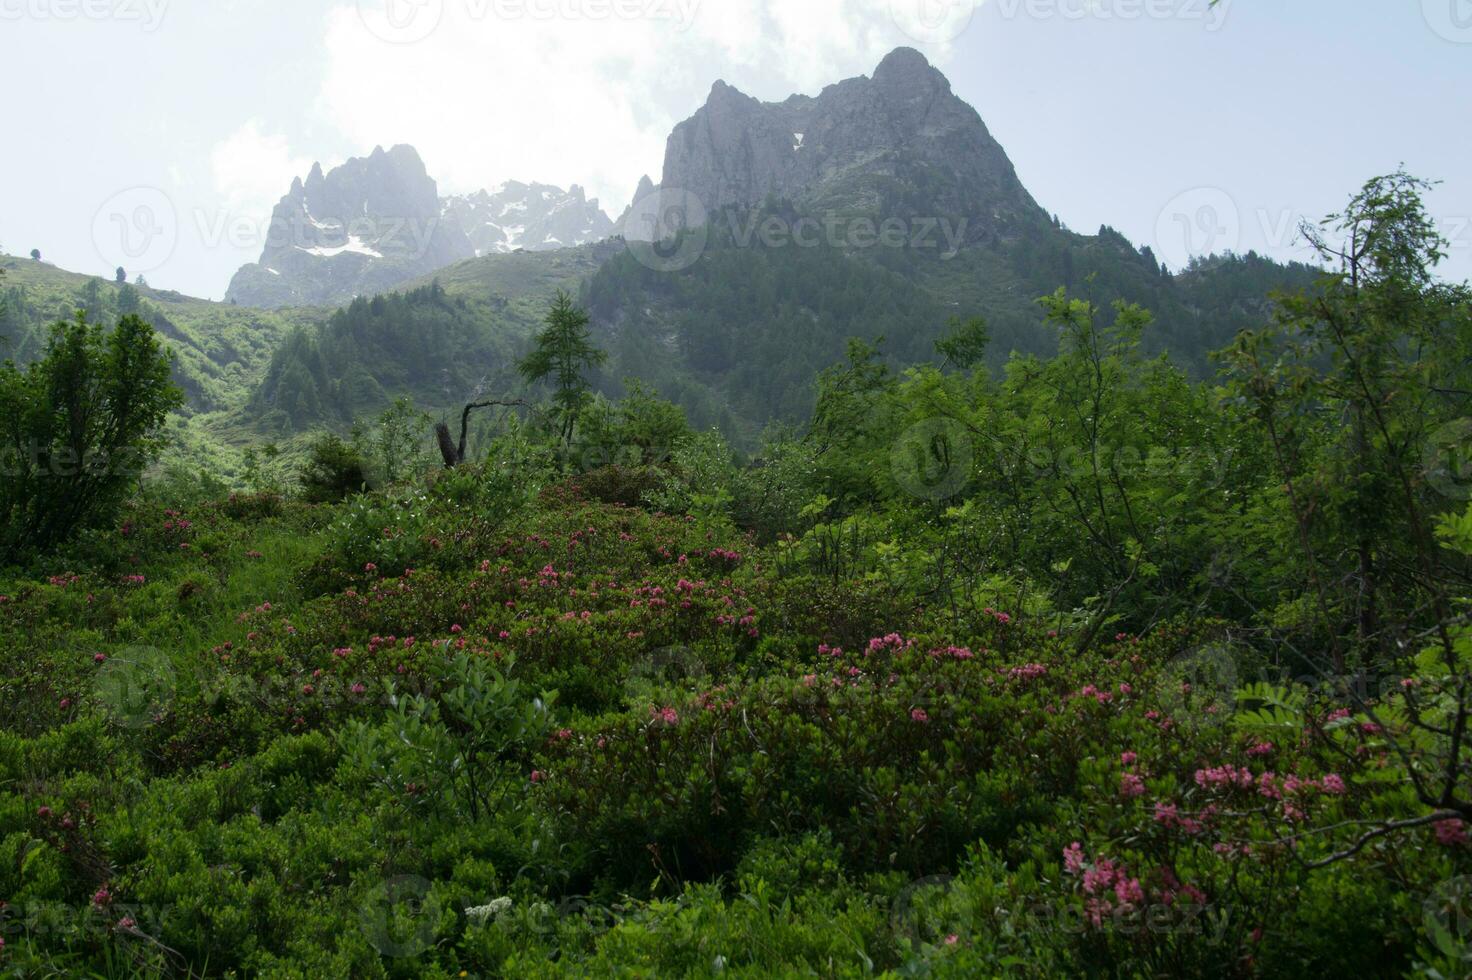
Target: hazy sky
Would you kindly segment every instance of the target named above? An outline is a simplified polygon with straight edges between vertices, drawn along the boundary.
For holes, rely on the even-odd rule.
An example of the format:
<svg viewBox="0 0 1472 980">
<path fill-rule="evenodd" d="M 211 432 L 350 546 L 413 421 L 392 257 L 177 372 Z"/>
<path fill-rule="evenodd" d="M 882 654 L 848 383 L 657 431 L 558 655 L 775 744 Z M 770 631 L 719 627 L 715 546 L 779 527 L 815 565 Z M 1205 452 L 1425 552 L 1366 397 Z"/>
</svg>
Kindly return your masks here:
<svg viewBox="0 0 1472 980">
<path fill-rule="evenodd" d="M 1431 203 L 1454 247 L 1444 275 L 1472 279 L 1472 0 L 1226 0 L 1214 11 L 1198 0 L 0 0 L 0 66 L 6 146 L 0 153 L 0 249 L 15 254 L 35 248 L 61 267 L 107 275 L 120 264 L 155 285 L 218 299 L 237 266 L 256 259 L 272 205 L 316 159 L 328 167 L 383 143 L 418 147 L 443 191 L 466 191 L 512 179 L 583 185 L 617 218 L 645 172 L 658 177 L 668 130 L 699 107 L 717 78 L 771 101 L 871 70 L 887 51 L 903 43 L 922 49 L 981 114 L 1040 203 L 1080 232 L 1108 223 L 1176 265 L 1195 252 L 1236 247 L 1294 258 L 1296 221 L 1333 211 L 1368 177 L 1405 164 L 1413 173 L 1445 181 Z M 151 214 L 151 227 L 124 229 L 118 223 Z"/>
</svg>

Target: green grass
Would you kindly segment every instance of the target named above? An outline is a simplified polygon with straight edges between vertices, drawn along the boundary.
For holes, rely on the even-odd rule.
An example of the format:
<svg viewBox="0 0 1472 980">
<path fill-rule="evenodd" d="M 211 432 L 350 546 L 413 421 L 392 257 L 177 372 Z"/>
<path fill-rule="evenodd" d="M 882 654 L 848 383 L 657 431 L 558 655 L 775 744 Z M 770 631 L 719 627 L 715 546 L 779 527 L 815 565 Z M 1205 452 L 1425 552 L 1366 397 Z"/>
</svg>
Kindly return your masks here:
<svg viewBox="0 0 1472 980">
<path fill-rule="evenodd" d="M 188 404 L 170 422 L 171 448 L 166 458 L 214 473 L 229 482 L 239 482 L 242 449 L 262 440 L 242 412 L 278 346 L 293 328 L 309 328 L 327 319 L 330 309 L 288 309 L 268 311 L 199 299 L 173 291 L 134 286 L 142 302 L 142 311 L 177 357 L 176 380 L 185 390 Z M 49 324 L 70 315 L 85 302 L 85 291 L 95 280 L 105 316 L 114 314 L 121 286 L 111 281 L 67 271 L 43 261 L 0 255 L 0 290 L 19 290 L 23 298 L 23 333 L 0 348 L 0 353 L 26 360 L 38 353 Z"/>
</svg>

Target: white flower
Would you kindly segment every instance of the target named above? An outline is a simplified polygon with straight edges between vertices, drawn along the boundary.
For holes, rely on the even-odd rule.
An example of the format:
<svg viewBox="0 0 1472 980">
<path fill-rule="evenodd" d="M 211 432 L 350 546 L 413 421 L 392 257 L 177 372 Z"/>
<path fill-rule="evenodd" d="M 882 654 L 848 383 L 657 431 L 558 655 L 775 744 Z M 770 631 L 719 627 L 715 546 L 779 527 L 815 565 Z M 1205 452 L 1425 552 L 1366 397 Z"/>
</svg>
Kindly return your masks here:
<svg viewBox="0 0 1472 980">
<path fill-rule="evenodd" d="M 513 903 L 511 898 L 502 896 L 485 905 L 466 909 L 466 916 L 469 921 L 477 925 L 483 925 L 491 919 L 510 909 Z"/>
</svg>

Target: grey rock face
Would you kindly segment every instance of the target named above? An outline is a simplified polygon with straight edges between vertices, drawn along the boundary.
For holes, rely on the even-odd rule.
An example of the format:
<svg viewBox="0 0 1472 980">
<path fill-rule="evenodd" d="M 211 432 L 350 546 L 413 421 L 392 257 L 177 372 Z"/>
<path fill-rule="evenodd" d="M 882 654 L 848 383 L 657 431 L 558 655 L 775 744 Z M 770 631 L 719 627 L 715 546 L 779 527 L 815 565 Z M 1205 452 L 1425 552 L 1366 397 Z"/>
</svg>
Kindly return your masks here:
<svg viewBox="0 0 1472 980">
<path fill-rule="evenodd" d="M 770 197 L 790 201 L 808 212 L 828 211 L 881 217 L 967 217 L 969 241 L 1008 237 L 1022 226 L 1044 222 L 1048 219 L 1022 185 L 1009 159 L 974 109 L 952 93 L 949 81 L 916 50 L 901 47 L 886 57 L 872 75 L 832 84 L 815 97 L 794 96 L 781 103 L 763 103 L 717 81 L 703 109 L 677 126 L 668 141 L 661 187 L 692 193 L 708 210 L 759 204 Z"/>
<path fill-rule="evenodd" d="M 612 232 L 612 222 L 577 184 L 567 191 L 549 185 L 512 182 L 495 191 L 443 198 L 413 147 L 397 146 L 388 151 L 378 148 L 368 157 L 351 159 L 327 174 L 316 164 L 304 182 L 298 178 L 275 208 L 260 262 L 242 267 L 233 278 L 226 297 L 240 304 L 267 308 L 342 304 L 356 296 L 384 292 L 465 259 L 520 249 L 546 251 L 602 240 Z"/>
<path fill-rule="evenodd" d="M 872 74 L 829 85 L 816 97 L 794 96 L 781 103 L 763 103 L 717 81 L 703 107 L 675 128 L 668 140 L 661 182 L 642 179 L 631 206 L 615 224 L 575 184 L 568 192 L 549 185 L 510 182 L 497 190 L 441 199 L 417 152 L 405 145 L 350 161 L 324 175 L 319 165 L 278 204 L 262 260 L 238 271 L 226 296 L 242 304 L 268 307 L 338 304 L 358 295 L 383 291 L 467 258 L 521 249 L 541 251 L 579 245 L 615 235 L 646 241 L 725 208 L 758 205 L 771 198 L 790 202 L 806 213 L 883 218 L 956 220 L 965 244 L 1004 240 L 1049 221 L 1017 177 L 1014 167 L 974 109 L 954 94 L 946 77 L 914 49 L 900 48 L 888 55 Z"/>
<path fill-rule="evenodd" d="M 655 199 L 656 187 L 649 175 L 643 175 L 638 185 L 629 205 L 614 225 L 613 234 L 636 240 L 649 240 L 647 236 L 642 235 L 630 224 L 635 218 L 636 209 L 645 211 Z"/>
<path fill-rule="evenodd" d="M 377 292 L 474 255 L 474 249 L 456 224 L 443 218 L 436 185 L 414 148 L 400 145 L 386 151 L 380 146 L 368 157 L 351 159 L 325 175 L 319 163 L 304 182 L 298 179 L 275 208 L 260 261 L 236 272 L 226 297 L 241 304 L 271 308 L 292 305 L 326 305 L 344 302 L 357 295 Z"/>
<path fill-rule="evenodd" d="M 491 192 L 481 191 L 468 195 L 446 198 L 442 203 L 442 214 L 463 233 L 477 256 L 518 250 L 543 251 L 576 246 L 605 239 L 613 232 L 613 223 L 601 209 L 597 200 L 588 200 L 584 189 L 576 184 L 566 191 L 556 186 L 512 181 Z"/>
</svg>

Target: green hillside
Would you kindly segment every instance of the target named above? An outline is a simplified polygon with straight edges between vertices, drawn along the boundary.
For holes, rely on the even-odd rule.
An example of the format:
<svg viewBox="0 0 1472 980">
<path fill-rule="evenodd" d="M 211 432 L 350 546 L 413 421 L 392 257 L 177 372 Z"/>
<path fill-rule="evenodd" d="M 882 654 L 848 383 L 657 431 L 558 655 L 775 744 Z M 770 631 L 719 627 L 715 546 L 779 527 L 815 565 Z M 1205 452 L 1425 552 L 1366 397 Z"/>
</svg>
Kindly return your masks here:
<svg viewBox="0 0 1472 980">
<path fill-rule="evenodd" d="M 488 255 L 455 264 L 402 286 L 407 291 L 438 281 L 449 293 L 485 302 L 515 317 L 525 314 L 529 322 L 539 320 L 545 310 L 543 301 L 560 289 L 576 289 L 575 284 L 595 272 L 610 258 L 623 252 L 625 247 L 616 239 L 564 250 L 539 252 L 523 251 Z"/>
<path fill-rule="evenodd" d="M 170 458 L 199 468 L 207 457 L 230 479 L 239 473 L 239 448 L 255 438 L 241 426 L 242 411 L 275 352 L 291 331 L 324 321 L 330 311 L 313 309 L 266 311 L 203 300 L 143 285 L 121 284 L 71 272 L 27 258 L 0 256 L 0 355 L 25 364 L 43 351 L 49 325 L 82 309 L 91 321 L 109 323 L 128 313 L 138 313 L 156 329 L 176 356 L 174 378 L 186 395 L 186 405 L 172 422 L 169 435 L 175 447 Z"/>
<path fill-rule="evenodd" d="M 589 309 L 610 361 L 593 381 L 615 398 L 629 377 L 651 385 L 684 410 L 696 428 L 720 428 L 737 444 L 752 449 L 763 427 L 774 421 L 803 424 L 813 411 L 812 378 L 843 358 L 849 338 L 877 343 L 893 367 L 938 360 L 933 346 L 958 319 L 985 318 L 992 339 L 987 360 L 996 371 L 1013 352 L 1047 354 L 1056 347 L 1055 333 L 1044 325 L 1037 299 L 1060 284 L 1106 308 L 1116 298 L 1145 305 L 1158 315 L 1145 349 L 1166 352 L 1198 377 L 1214 371 L 1207 354 L 1268 315 L 1270 293 L 1311 285 L 1316 271 L 1303 265 L 1285 266 L 1257 256 L 1213 258 L 1175 277 L 1165 272 L 1148 249 L 1137 249 L 1109 227 L 1090 237 L 1050 227 L 1008 242 L 966 249 L 947 259 L 932 250 L 765 247 L 716 232 L 694 265 L 677 273 L 649 268 L 618 239 L 565 251 L 492 255 L 456 264 L 384 298 L 360 299 L 340 310 L 304 309 L 262 311 L 69 273 L 32 260 L 7 258 L 0 329 L 8 355 L 22 362 L 37 355 L 49 323 L 80 308 L 105 321 L 138 311 L 161 332 L 177 355 L 176 377 L 189 402 L 171 432 L 183 460 L 211 455 L 232 480 L 239 475 L 238 448 L 266 438 L 299 451 L 305 435 L 324 428 L 342 431 L 407 395 L 424 409 L 446 414 L 480 394 L 522 394 L 512 366 L 556 291 L 576 294 Z"/>
<path fill-rule="evenodd" d="M 224 411 L 242 405 L 278 345 L 293 327 L 320 321 L 327 311 L 307 310 L 264 311 L 203 300 L 142 285 L 120 284 L 63 270 L 46 263 L 0 255 L 4 304 L 0 317 L 0 331 L 6 355 L 22 363 L 36 356 L 44 344 L 47 325 L 59 319 L 69 319 L 78 308 L 88 310 L 89 319 L 108 319 L 124 313 L 138 312 L 161 333 L 179 358 L 176 379 L 186 393 L 192 412 Z"/>
<path fill-rule="evenodd" d="M 1046 326 L 1037 299 L 1061 285 L 1107 309 L 1116 298 L 1150 307 L 1159 317 L 1145 347 L 1152 354 L 1166 351 L 1198 378 L 1214 373 L 1208 355 L 1269 314 L 1271 293 L 1310 286 L 1318 273 L 1306 265 L 1285 266 L 1255 255 L 1214 258 L 1172 277 L 1147 249 L 1137 249 L 1111 228 L 1087 237 L 1052 226 L 1005 243 L 963 250 L 947 260 L 932 250 L 763 247 L 715 230 L 699 261 L 680 272 L 651 268 L 618 240 L 561 252 L 487 256 L 452 266 L 385 301 L 359 302 L 285 340 L 245 412 L 258 430 L 280 439 L 321 426 L 343 428 L 405 394 L 430 409 L 451 410 L 478 393 L 516 394 L 520 389 L 511 367 L 523 338 L 537 325 L 550 297 L 560 288 L 579 296 L 594 318 L 595 335 L 611 356 L 594 385 L 615 398 L 629 377 L 649 384 L 682 408 L 697 428 L 718 427 L 739 444 L 753 447 L 761 430 L 772 421 L 802 424 L 813 411 L 812 378 L 842 359 L 850 337 L 877 343 L 893 367 L 938 360 L 933 346 L 959 319 L 985 318 L 992 338 L 988 366 L 998 370 L 1013 352 L 1047 354 L 1056 348 L 1055 332 Z"/>
<path fill-rule="evenodd" d="M 361 298 L 317 322 L 305 325 L 283 339 L 241 413 L 242 421 L 264 434 L 281 439 L 316 428 L 347 428 L 355 419 L 379 412 L 395 398 L 409 395 L 422 407 L 449 411 L 484 390 L 503 390 L 514 383 L 512 367 L 520 343 L 539 324 L 549 302 L 559 289 L 577 293 L 583 280 L 620 249 L 615 244 L 605 243 L 557 252 L 523 252 L 489 256 L 451 266 L 385 297 Z"/>
<path fill-rule="evenodd" d="M 585 298 L 613 356 L 610 376 L 632 375 L 656 384 L 698 423 L 719 425 L 730 434 L 750 433 L 771 420 L 803 423 L 813 408 L 810 378 L 843 358 L 848 339 L 885 340 L 882 350 L 894 367 L 938 360 L 933 344 L 953 329 L 953 319 L 984 318 L 992 338 L 987 364 L 998 371 L 1012 353 L 1050 354 L 1056 347 L 1056 331 L 1044 325 L 1038 299 L 1060 286 L 1107 309 L 1117 299 L 1152 308 L 1158 319 L 1145 348 L 1151 353 L 1170 352 L 1174 360 L 1201 378 L 1214 372 L 1208 353 L 1226 346 L 1240 330 L 1260 323 L 1269 314 L 1271 293 L 1310 287 L 1319 273 L 1306 265 L 1285 266 L 1255 255 L 1212 258 L 1177 276 L 1166 273 L 1148 249 L 1138 250 L 1110 228 L 1091 238 L 1053 227 L 1009 242 L 962 250 L 949 259 L 932 250 L 896 248 L 853 249 L 741 246 L 729 237 L 714 236 L 701 260 L 678 272 L 649 269 L 628 252 L 609 261 L 590 279 Z"/>
</svg>

